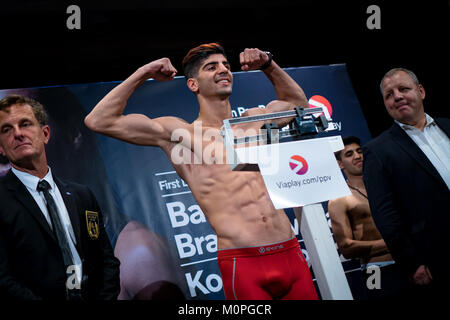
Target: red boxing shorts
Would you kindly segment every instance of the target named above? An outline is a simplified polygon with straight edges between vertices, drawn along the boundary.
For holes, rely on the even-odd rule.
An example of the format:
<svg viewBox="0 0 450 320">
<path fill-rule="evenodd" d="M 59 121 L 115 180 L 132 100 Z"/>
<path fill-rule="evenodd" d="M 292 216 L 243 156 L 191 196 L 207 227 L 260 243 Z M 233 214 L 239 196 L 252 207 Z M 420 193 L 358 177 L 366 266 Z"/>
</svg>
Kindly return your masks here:
<svg viewBox="0 0 450 320">
<path fill-rule="evenodd" d="M 218 250 L 218 263 L 221 273 L 226 299 L 233 300 L 270 300 L 274 299 L 295 300 L 316 300 L 318 299 L 309 268 L 305 260 L 297 239 L 294 238 L 287 241 L 263 246 L 233 249 L 228 249 Z"/>
</svg>

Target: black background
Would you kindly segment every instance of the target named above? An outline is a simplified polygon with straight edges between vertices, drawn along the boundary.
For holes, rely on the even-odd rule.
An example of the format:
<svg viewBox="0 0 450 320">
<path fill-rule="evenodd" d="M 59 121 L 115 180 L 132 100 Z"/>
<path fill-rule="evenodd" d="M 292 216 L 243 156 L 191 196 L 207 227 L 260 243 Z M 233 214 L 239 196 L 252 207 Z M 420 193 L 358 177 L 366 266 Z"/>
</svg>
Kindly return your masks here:
<svg viewBox="0 0 450 320">
<path fill-rule="evenodd" d="M 240 71 L 238 56 L 245 47 L 255 47 L 273 52 L 275 61 L 283 67 L 292 67 L 346 63 L 351 80 L 373 136 L 377 135 L 390 126 L 392 122 L 385 110 L 379 90 L 379 81 L 389 68 L 401 66 L 414 70 L 426 90 L 425 110 L 432 116 L 449 116 L 447 99 L 448 85 L 448 25 L 449 1 L 359 1 L 261 0 L 195 1 L 153 0 L 95 1 L 34 1 L 2 1 L 0 13 L 0 89 L 58 85 L 123 80 L 143 64 L 162 57 L 169 57 L 182 76 L 181 59 L 191 47 L 207 42 L 220 42 L 226 49 L 233 71 Z M 66 26 L 67 6 L 77 4 L 81 10 L 81 30 L 69 30 Z M 381 30 L 369 30 L 365 24 L 368 17 L 367 6 L 377 4 L 381 10 Z"/>
</svg>

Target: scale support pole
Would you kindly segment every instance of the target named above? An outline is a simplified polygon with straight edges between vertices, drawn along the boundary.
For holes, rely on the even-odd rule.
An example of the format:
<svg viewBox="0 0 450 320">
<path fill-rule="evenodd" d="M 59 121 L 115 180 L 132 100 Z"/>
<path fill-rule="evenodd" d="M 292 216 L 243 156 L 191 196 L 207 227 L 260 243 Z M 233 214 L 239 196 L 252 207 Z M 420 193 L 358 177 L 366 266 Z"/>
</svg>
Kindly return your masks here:
<svg viewBox="0 0 450 320">
<path fill-rule="evenodd" d="M 320 203 L 294 208 L 294 212 L 300 225 L 300 231 L 306 246 L 319 289 L 323 300 L 353 300 L 351 292 L 339 257 L 337 251 L 322 205 Z"/>
<path fill-rule="evenodd" d="M 319 132 L 336 130 L 336 126 L 332 123 L 326 108 L 310 108 L 304 109 L 299 107 L 294 110 L 244 117 L 227 119 L 223 120 L 222 133 L 227 154 L 227 160 L 232 171 L 260 171 L 261 159 L 259 159 L 256 147 L 235 148 L 236 146 L 254 142 L 258 143 L 269 144 L 272 149 L 276 146 L 284 146 L 283 149 L 288 148 L 288 143 L 279 143 L 281 139 L 291 137 L 311 137 Z M 322 298 L 326 300 L 353 300 L 352 295 L 336 247 L 334 240 L 329 228 L 322 205 L 318 202 L 346 195 L 346 191 L 336 192 L 336 189 L 324 188 L 325 192 L 321 198 L 313 194 L 308 193 L 309 199 L 300 200 L 305 202 L 299 202 L 297 196 L 290 193 L 279 195 L 276 191 L 274 195 L 278 204 L 273 203 L 277 209 L 292 207 L 300 225 L 300 230 L 306 247 Z M 327 174 L 333 177 L 334 186 L 339 185 L 339 189 L 344 188 L 350 193 L 340 173 L 332 153 L 344 148 L 341 137 L 334 137 L 316 138 L 308 140 L 316 143 L 311 147 L 307 141 L 302 142 L 303 149 L 308 143 L 309 157 L 316 160 L 320 158 L 322 165 L 328 169 Z M 235 137 L 231 126 L 249 122 L 274 120 L 288 117 L 295 117 L 295 123 L 289 130 L 277 132 L 275 141 L 271 140 L 272 135 L 261 133 L 256 135 L 243 137 Z M 276 187 L 272 186 L 274 182 L 270 174 L 262 173 L 264 179 L 270 195 Z M 317 117 L 313 115 L 323 111 L 325 115 Z M 327 140 L 329 144 L 328 148 L 324 147 L 323 140 Z M 286 151 L 277 150 L 286 157 Z M 323 152 L 331 154 L 331 156 L 323 156 Z M 283 173 L 286 177 L 292 174 L 292 169 L 289 174 Z M 334 170 L 329 168 L 331 162 L 331 167 L 336 166 Z M 282 197 L 284 201 L 277 201 Z M 266 133 L 270 127 L 266 127 Z M 342 178 L 342 184 L 338 180 Z"/>
</svg>

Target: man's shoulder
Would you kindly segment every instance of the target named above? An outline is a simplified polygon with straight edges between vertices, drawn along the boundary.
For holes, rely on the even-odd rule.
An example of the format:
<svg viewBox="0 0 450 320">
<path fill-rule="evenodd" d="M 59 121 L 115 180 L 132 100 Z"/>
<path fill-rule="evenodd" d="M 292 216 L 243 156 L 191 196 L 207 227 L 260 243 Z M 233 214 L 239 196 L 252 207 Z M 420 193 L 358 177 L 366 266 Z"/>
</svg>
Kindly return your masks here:
<svg viewBox="0 0 450 320">
<path fill-rule="evenodd" d="M 328 205 L 328 209 L 332 211 L 334 211 L 333 209 L 341 208 L 345 208 L 348 206 L 350 199 L 353 195 L 348 195 L 346 196 L 345 196 L 329 200 Z"/>
<path fill-rule="evenodd" d="M 438 124 L 439 125 L 445 126 L 445 127 L 450 129 L 450 118 L 447 118 L 437 117 L 434 119 Z"/>
<path fill-rule="evenodd" d="M 393 141 L 393 137 L 391 133 L 394 129 L 395 124 L 393 124 L 390 128 L 386 130 L 379 135 L 368 142 L 363 146 L 363 149 L 375 149 L 385 145 L 387 143 Z"/>
<path fill-rule="evenodd" d="M 10 184 L 14 184 L 14 177 L 15 177 L 11 170 L 9 170 L 5 175 L 1 176 L 0 177 L 0 194 L 1 196 L 3 192 L 9 188 L 7 187 L 12 185 Z M 18 182 L 18 179 L 17 180 Z"/>
</svg>

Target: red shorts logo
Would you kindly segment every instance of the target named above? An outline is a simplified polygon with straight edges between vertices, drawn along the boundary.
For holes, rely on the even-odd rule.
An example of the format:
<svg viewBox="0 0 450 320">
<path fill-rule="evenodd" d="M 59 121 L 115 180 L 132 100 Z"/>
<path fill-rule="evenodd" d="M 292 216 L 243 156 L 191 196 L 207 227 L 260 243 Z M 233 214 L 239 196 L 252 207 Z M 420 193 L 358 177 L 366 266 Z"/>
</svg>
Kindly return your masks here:
<svg viewBox="0 0 450 320">
<path fill-rule="evenodd" d="M 289 163 L 290 167 L 296 174 L 301 175 L 305 174 L 307 172 L 308 168 L 308 164 L 304 158 L 298 155 L 295 155 L 290 158 L 290 162 Z"/>
</svg>

